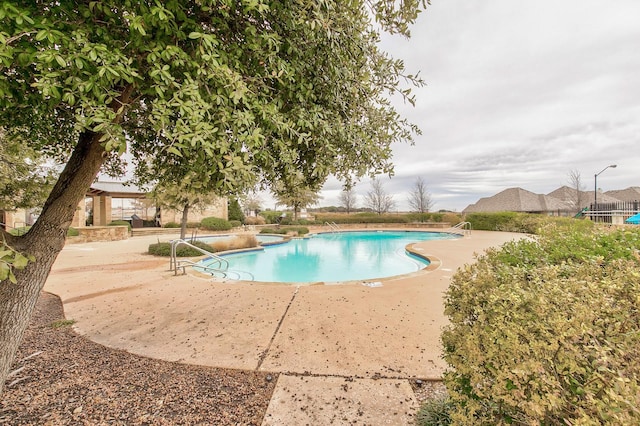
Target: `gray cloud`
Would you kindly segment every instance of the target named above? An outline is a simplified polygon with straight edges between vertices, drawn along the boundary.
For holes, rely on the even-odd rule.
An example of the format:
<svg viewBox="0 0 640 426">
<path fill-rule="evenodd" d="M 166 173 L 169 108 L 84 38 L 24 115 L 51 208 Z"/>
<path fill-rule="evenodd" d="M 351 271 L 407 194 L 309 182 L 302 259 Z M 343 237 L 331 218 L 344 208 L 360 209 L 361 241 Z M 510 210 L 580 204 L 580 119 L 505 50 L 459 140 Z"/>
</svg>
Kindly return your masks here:
<svg viewBox="0 0 640 426">
<path fill-rule="evenodd" d="M 397 58 L 403 59 L 410 73 L 420 71 L 428 86 L 416 90 L 417 102 L 415 109 L 397 100 L 396 105 L 401 114 L 420 126 L 423 132 L 412 145 L 400 144 L 394 147 L 395 176 L 391 179 L 381 178 L 387 191 L 394 194 L 399 209 L 407 209 L 407 194 L 418 175 L 425 179 L 438 209 L 461 209 L 481 198 L 511 187 L 519 186 L 535 192 L 547 193 L 566 183 L 569 170 L 578 170 L 588 188 L 593 184 L 593 175 L 609 164 L 619 164 L 598 178 L 598 186 L 605 190 L 640 186 L 640 57 L 638 50 L 640 39 L 640 2 L 636 0 L 617 0 L 605 5 L 595 0 L 541 0 L 534 2 L 507 0 L 472 2 L 461 0 L 433 0 L 414 27 L 410 41 L 399 37 L 383 37 L 383 48 Z M 331 179 L 324 188 L 322 205 L 337 205 L 342 184 Z M 364 179 L 355 189 L 361 196 L 370 189 L 369 179 Z"/>
</svg>

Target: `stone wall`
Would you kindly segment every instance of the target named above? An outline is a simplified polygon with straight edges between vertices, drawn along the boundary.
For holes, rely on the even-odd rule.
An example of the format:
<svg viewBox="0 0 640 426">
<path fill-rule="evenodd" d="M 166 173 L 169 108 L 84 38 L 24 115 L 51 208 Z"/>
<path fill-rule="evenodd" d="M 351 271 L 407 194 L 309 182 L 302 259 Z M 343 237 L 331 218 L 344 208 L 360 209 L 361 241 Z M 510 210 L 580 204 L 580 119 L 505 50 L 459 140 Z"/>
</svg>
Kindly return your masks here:
<svg viewBox="0 0 640 426">
<path fill-rule="evenodd" d="M 129 238 L 129 230 L 127 226 L 92 226 L 90 227 L 81 227 L 75 228 L 79 231 L 79 236 L 67 237 L 67 243 L 80 243 L 102 241 L 111 241 L 124 240 Z"/>
</svg>

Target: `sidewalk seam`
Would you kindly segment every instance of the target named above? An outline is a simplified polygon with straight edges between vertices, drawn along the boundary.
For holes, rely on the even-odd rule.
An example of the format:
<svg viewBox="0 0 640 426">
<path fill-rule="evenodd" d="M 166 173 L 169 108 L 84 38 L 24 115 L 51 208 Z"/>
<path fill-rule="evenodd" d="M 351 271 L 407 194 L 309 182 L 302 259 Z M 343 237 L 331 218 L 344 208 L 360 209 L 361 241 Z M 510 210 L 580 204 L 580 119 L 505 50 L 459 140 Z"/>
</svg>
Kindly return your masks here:
<svg viewBox="0 0 640 426">
<path fill-rule="evenodd" d="M 257 364 L 256 371 L 260 370 L 261 366 L 266 358 L 271 347 L 276 337 L 287 314 L 289 309 L 294 301 L 299 290 L 301 286 L 297 286 L 286 308 L 281 317 L 267 346 L 260 356 Z"/>
</svg>

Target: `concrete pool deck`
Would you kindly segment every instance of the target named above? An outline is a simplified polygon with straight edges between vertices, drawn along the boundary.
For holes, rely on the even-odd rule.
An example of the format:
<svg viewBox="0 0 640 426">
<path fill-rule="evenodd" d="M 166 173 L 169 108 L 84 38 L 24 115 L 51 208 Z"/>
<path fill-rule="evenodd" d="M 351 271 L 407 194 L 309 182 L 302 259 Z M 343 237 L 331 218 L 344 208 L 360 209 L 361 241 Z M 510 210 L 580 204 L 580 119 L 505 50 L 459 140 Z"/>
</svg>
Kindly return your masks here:
<svg viewBox="0 0 640 426">
<path fill-rule="evenodd" d="M 61 297 L 67 319 L 75 319 L 75 327 L 79 333 L 98 343 L 149 357 L 200 365 L 280 373 L 263 425 L 308 424 L 410 424 L 418 405 L 409 381 L 413 379 L 439 379 L 446 366 L 441 357 L 438 335 L 447 321 L 443 313 L 443 295 L 456 269 L 474 260 L 474 255 L 524 235 L 499 232 L 472 231 L 471 236 L 453 240 L 424 241 L 413 246 L 416 251 L 440 262 L 438 268 L 382 281 L 382 287 L 371 287 L 356 283 L 333 285 L 299 285 L 211 281 L 188 275 L 175 276 L 168 269 L 170 260 L 145 254 L 150 243 L 157 242 L 158 236 L 134 237 L 122 241 L 67 244 L 59 255 L 44 289 Z M 176 236 L 168 235 L 158 237 L 166 241 Z"/>
</svg>

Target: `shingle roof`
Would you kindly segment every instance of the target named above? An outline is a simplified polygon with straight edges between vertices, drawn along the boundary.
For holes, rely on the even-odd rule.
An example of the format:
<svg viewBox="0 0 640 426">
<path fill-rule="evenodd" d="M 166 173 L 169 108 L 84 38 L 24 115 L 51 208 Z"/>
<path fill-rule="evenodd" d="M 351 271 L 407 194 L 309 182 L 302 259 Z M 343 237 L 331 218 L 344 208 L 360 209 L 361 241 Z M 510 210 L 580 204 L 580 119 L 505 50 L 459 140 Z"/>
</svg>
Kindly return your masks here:
<svg viewBox="0 0 640 426">
<path fill-rule="evenodd" d="M 640 201 L 640 187 L 636 186 L 634 186 L 621 190 L 613 190 L 605 192 L 605 194 L 616 198 L 617 200 L 630 202 L 633 201 Z"/>
<path fill-rule="evenodd" d="M 576 198 L 575 189 L 567 186 L 563 186 L 546 195 L 560 200 L 572 206 L 574 205 Z M 594 195 L 593 191 L 580 191 L 580 208 L 583 208 L 594 202 Z M 598 192 L 598 203 L 613 203 L 621 200 L 605 193 Z"/>
<path fill-rule="evenodd" d="M 462 211 L 463 213 L 476 212 L 494 212 L 503 211 L 526 212 L 543 212 L 561 210 L 570 210 L 571 206 L 567 203 L 563 201 L 553 197 L 541 194 L 537 194 L 520 188 L 509 188 L 491 197 L 481 198 L 477 203 L 470 205 Z"/>
</svg>

